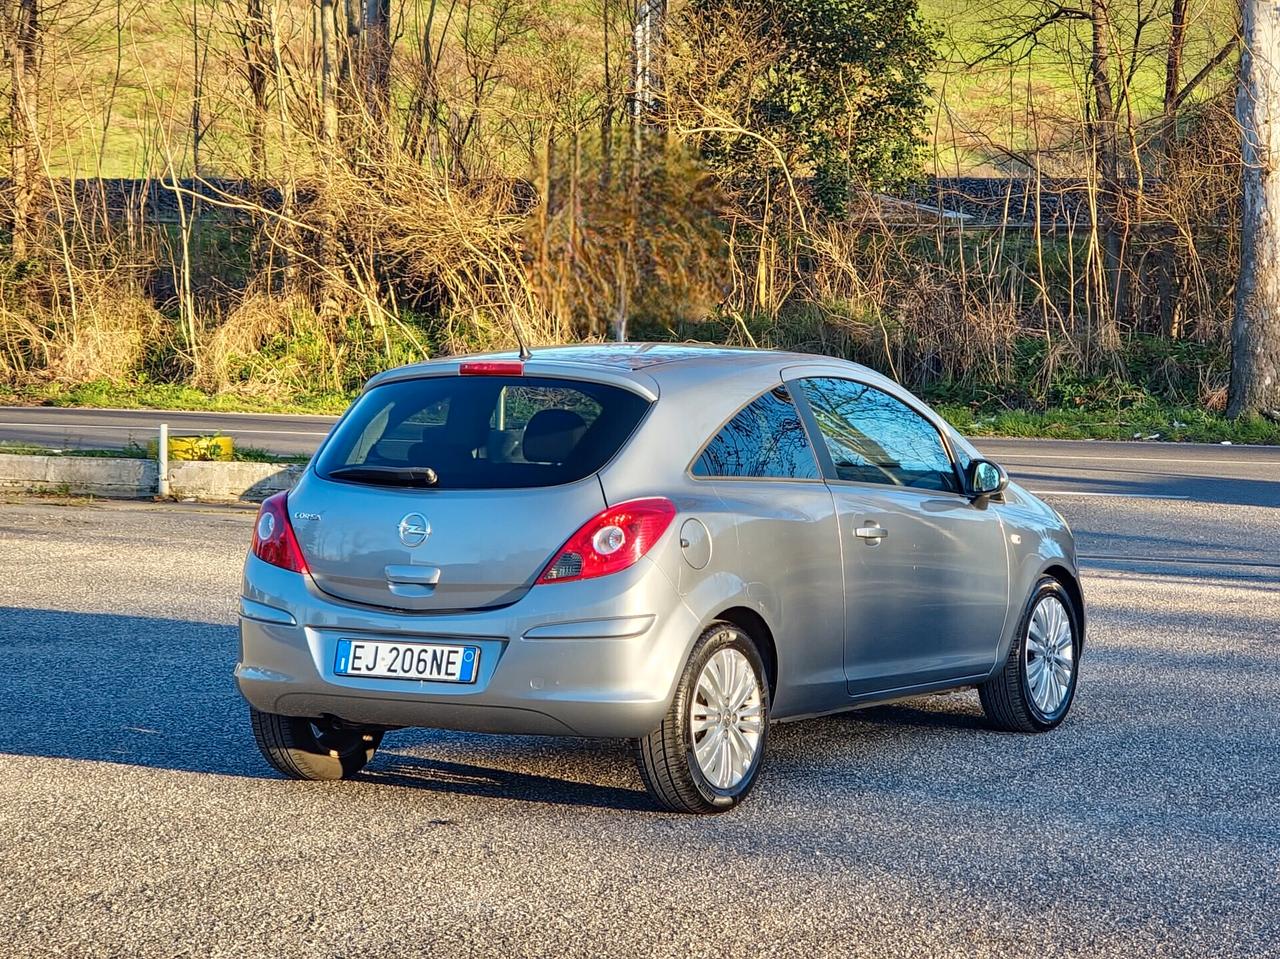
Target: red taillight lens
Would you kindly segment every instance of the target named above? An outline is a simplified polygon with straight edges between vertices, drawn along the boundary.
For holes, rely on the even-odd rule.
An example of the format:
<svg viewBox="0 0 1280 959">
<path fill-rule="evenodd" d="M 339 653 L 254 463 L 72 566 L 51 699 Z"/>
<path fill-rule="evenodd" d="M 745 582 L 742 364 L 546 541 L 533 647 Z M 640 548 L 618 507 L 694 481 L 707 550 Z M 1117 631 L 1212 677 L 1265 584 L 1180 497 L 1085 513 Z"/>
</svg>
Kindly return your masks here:
<svg viewBox="0 0 1280 959">
<path fill-rule="evenodd" d="M 523 374 L 523 363 L 518 361 L 475 361 L 461 363 L 459 369 L 460 375 L 513 375 L 518 376 Z"/>
<path fill-rule="evenodd" d="M 255 525 L 251 552 L 266 563 L 291 571 L 306 574 L 310 571 L 297 541 L 288 516 L 287 492 L 280 492 L 266 499 L 261 505 Z"/>
<path fill-rule="evenodd" d="M 675 504 L 664 498 L 647 498 L 630 501 L 604 510 L 578 530 L 568 541 L 539 577 L 538 583 L 549 583 L 582 580 L 611 574 L 630 567 L 648 552 L 667 530 L 676 514 Z"/>
</svg>

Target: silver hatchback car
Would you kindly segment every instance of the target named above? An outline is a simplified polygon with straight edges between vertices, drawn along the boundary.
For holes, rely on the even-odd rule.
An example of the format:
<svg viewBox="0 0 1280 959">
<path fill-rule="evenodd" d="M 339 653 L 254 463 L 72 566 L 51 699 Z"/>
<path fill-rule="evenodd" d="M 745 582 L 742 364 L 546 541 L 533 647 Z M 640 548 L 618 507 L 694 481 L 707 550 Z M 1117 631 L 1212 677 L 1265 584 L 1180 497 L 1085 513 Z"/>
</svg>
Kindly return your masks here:
<svg viewBox="0 0 1280 959">
<path fill-rule="evenodd" d="M 427 362 L 378 375 L 337 424 L 294 489 L 263 503 L 244 571 L 238 680 L 262 754 L 279 772 L 300 779 L 335 779 L 353 775 L 372 758 L 386 731 L 411 725 L 500 733 L 630 738 L 644 782 L 659 805 L 685 812 L 720 812 L 741 802 L 758 777 L 771 724 L 941 690 L 975 687 L 994 727 L 1025 732 L 1049 731 L 1064 719 L 1075 693 L 1086 622 L 1071 533 L 1059 514 L 1016 485 L 918 399 L 868 368 L 820 356 L 680 345 L 618 344 L 544 349 L 524 359 L 508 354 Z"/>
</svg>

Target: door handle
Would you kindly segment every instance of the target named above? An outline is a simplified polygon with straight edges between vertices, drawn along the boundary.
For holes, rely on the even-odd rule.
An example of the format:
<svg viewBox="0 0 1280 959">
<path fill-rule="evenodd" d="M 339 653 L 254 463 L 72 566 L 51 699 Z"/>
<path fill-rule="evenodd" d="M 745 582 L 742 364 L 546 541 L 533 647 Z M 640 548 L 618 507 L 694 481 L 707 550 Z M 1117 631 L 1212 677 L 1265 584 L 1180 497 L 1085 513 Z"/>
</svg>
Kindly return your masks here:
<svg viewBox="0 0 1280 959">
<path fill-rule="evenodd" d="M 855 531 L 855 535 L 860 538 L 867 540 L 870 545 L 876 545 L 888 535 L 888 530 L 874 523 L 868 526 L 857 527 Z"/>
</svg>

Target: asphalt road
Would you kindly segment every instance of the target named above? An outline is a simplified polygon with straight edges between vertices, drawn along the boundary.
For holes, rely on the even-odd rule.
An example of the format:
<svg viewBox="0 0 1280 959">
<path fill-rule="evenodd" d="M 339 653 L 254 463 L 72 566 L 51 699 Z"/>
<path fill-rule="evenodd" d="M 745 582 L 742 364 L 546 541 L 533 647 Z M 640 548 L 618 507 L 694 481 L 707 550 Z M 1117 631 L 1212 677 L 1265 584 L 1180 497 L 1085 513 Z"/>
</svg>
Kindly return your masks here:
<svg viewBox="0 0 1280 959">
<path fill-rule="evenodd" d="M 246 510 L 134 504 L 0 502 L 0 956 L 708 956 L 1081 956 L 1280 956 L 1280 648 L 1280 488 L 1274 451 L 1080 446 L 1011 444 L 1001 457 L 1068 516 L 1086 557 L 1091 634 L 1074 713 L 1054 734 L 1028 738 L 987 731 L 974 694 L 937 697 L 776 728 L 765 776 L 747 804 L 726 817 L 689 819 L 651 810 L 624 744 L 408 731 L 391 734 L 367 773 L 347 784 L 281 782 L 258 759 L 229 673 L 236 656 L 234 603 L 252 516 Z"/>
<path fill-rule="evenodd" d="M 207 435 L 217 433 L 233 437 L 237 445 L 252 447 L 281 455 L 308 455 L 314 451 L 337 418 L 322 416 L 64 408 L 56 407 L 0 407 L 0 441 L 22 442 L 54 449 L 118 449 L 130 445 L 143 445 L 157 438 L 160 423 L 168 423 L 172 435 Z"/>
<path fill-rule="evenodd" d="M 981 449 L 1035 489 L 1072 496 L 1103 494 L 1109 497 L 1136 495 L 1174 500 L 1202 500 L 1222 495 L 1221 478 L 1231 478 L 1232 502 L 1241 505 L 1280 505 L 1280 489 L 1272 482 L 1280 477 L 1280 447 L 1252 447 L 1140 442 L 1094 442 L 981 438 L 976 441 Z M 173 435 L 219 433 L 233 437 L 237 443 L 281 455 L 311 455 L 336 421 L 336 417 L 136 410 L 109 410 L 45 407 L 0 407 L 0 442 L 21 442 L 59 449 L 120 448 L 130 444 L 143 445 L 156 437 L 160 422 L 168 423 Z"/>
</svg>

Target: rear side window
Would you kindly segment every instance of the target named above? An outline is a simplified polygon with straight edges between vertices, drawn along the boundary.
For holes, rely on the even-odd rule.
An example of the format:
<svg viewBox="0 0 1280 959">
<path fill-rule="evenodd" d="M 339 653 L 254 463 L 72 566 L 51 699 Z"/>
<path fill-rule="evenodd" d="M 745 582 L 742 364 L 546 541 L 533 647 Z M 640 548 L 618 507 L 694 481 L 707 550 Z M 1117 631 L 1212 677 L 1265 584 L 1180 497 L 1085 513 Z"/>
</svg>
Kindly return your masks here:
<svg viewBox="0 0 1280 959">
<path fill-rule="evenodd" d="M 718 477 L 818 479 L 817 463 L 801 419 L 785 387 L 779 387 L 761 396 L 745 407 L 713 438 L 696 461 L 692 470 L 695 476 Z"/>
<path fill-rule="evenodd" d="M 343 481 L 392 486 L 417 485 L 440 489 L 510 489 L 559 485 L 580 480 L 601 468 L 625 443 L 650 405 L 646 399 L 620 387 L 583 381 L 519 376 L 441 376 L 392 382 L 370 390 L 361 397 L 320 454 L 315 466 L 318 475 Z"/>
</svg>

